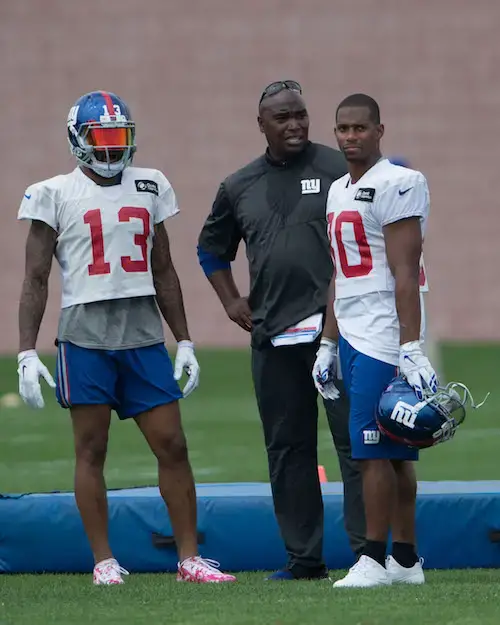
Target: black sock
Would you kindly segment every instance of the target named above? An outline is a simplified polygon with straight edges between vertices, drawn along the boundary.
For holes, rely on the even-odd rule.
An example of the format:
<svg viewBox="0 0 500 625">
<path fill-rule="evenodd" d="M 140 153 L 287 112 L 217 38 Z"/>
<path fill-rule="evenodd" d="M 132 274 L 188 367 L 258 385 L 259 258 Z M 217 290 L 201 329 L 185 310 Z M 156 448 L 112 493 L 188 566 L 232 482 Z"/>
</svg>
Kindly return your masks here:
<svg viewBox="0 0 500 625">
<path fill-rule="evenodd" d="M 377 541 L 367 540 L 363 550 L 363 554 L 371 558 L 380 564 L 380 565 L 385 567 L 386 551 L 387 547 L 387 543 L 382 541 Z"/>
<path fill-rule="evenodd" d="M 415 550 L 415 546 L 410 543 L 394 542 L 392 546 L 392 555 L 395 560 L 402 566 L 406 568 L 410 568 L 414 566 L 419 560 Z"/>
</svg>

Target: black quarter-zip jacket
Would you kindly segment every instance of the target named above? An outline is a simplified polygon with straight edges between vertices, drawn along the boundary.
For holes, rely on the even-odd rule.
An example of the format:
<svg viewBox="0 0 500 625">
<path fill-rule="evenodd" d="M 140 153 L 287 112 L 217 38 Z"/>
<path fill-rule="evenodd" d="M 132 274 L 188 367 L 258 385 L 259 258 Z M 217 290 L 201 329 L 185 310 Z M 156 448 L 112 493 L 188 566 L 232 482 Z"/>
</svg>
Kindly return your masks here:
<svg viewBox="0 0 500 625">
<path fill-rule="evenodd" d="M 313 314 L 325 311 L 328 287 L 332 273 L 326 218 L 326 200 L 331 183 L 348 172 L 345 160 L 340 151 L 310 141 L 303 151 L 286 162 L 276 162 L 266 153 L 226 178 L 220 185 L 211 211 L 200 234 L 198 242 L 199 248 L 223 261 L 232 262 L 235 258 L 241 240 L 245 241 L 250 274 L 249 305 L 252 311 L 252 345 L 257 348 L 265 346 L 271 337 Z"/>
</svg>

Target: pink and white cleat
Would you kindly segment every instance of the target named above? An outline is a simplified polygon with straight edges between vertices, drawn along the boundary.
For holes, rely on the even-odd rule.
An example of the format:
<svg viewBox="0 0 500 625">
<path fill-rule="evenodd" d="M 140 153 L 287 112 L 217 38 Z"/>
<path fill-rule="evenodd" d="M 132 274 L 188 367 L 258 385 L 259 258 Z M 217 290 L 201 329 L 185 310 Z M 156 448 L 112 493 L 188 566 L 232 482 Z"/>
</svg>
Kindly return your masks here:
<svg viewBox="0 0 500 625">
<path fill-rule="evenodd" d="M 112 585 L 123 584 L 124 582 L 122 575 L 127 575 L 130 573 L 119 565 L 115 558 L 109 558 L 98 563 L 94 566 L 93 575 L 93 585 Z"/>
<path fill-rule="evenodd" d="M 214 560 L 208 559 L 204 559 L 199 556 L 195 556 L 187 558 L 183 561 L 178 563 L 177 581 L 183 582 L 202 583 L 216 583 L 235 582 L 237 578 L 232 575 L 221 572 L 218 568 L 221 564 Z"/>
</svg>

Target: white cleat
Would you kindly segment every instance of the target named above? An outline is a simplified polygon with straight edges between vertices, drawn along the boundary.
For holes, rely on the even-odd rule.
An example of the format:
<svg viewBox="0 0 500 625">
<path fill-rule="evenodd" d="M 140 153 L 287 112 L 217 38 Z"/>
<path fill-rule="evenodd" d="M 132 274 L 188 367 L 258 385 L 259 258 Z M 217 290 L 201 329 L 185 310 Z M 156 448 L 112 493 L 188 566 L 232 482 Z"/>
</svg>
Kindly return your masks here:
<svg viewBox="0 0 500 625">
<path fill-rule="evenodd" d="M 422 566 L 423 562 L 423 558 L 419 558 L 419 562 L 415 563 L 413 567 L 407 568 L 400 565 L 392 556 L 388 556 L 386 560 L 386 568 L 390 576 L 393 583 L 416 584 L 421 584 L 425 583 L 425 578 Z"/>
<path fill-rule="evenodd" d="M 93 575 L 93 585 L 114 585 L 123 584 L 124 582 L 122 575 L 128 575 L 129 573 L 122 567 L 118 563 L 115 558 L 109 558 L 98 563 L 94 566 Z"/>
<path fill-rule="evenodd" d="M 340 587 L 349 588 L 365 588 L 391 585 L 391 578 L 387 570 L 377 562 L 366 555 L 362 555 L 359 559 L 349 571 L 345 577 L 333 583 L 333 587 L 340 588 Z"/>
</svg>

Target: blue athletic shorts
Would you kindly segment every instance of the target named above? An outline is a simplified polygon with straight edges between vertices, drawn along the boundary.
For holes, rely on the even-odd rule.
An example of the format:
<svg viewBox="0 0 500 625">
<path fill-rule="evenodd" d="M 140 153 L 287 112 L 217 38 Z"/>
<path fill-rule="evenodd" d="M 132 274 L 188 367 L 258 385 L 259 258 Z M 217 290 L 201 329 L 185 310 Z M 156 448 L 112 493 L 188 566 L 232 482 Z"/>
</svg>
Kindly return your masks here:
<svg viewBox="0 0 500 625">
<path fill-rule="evenodd" d="M 397 374 L 397 367 L 378 360 L 357 351 L 341 336 L 339 342 L 339 351 L 342 375 L 345 387 L 350 403 L 349 427 L 352 453 L 352 458 L 360 460 L 367 459 L 418 460 L 418 450 L 405 446 L 393 441 L 382 434 L 379 430 L 376 423 L 376 412 L 381 395 L 390 382 Z"/>
<path fill-rule="evenodd" d="M 158 406 L 176 401 L 182 397 L 182 393 L 173 376 L 172 364 L 164 344 L 160 344 L 132 349 L 112 350 L 87 349 L 68 342 L 61 342 L 58 346 L 56 370 L 56 394 L 58 402 L 62 407 L 67 408 L 77 405 L 106 404 L 111 406 L 117 413 L 120 419 L 132 417 Z"/>
</svg>

